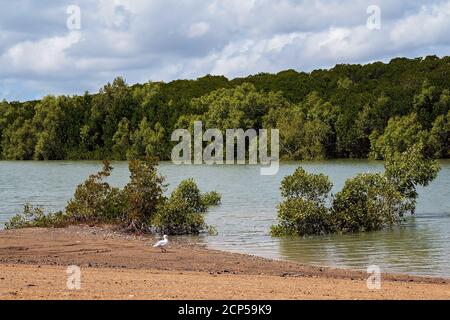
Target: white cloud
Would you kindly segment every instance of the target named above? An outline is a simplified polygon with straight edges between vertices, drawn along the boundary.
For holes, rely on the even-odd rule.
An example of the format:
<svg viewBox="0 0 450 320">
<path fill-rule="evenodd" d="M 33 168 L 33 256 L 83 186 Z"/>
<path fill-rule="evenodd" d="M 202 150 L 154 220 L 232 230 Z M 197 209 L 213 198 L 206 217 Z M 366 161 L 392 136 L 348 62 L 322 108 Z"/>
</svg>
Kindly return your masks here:
<svg viewBox="0 0 450 320">
<path fill-rule="evenodd" d="M 43 74 L 53 72 L 59 72 L 64 70 L 70 62 L 65 50 L 70 48 L 81 40 L 81 36 L 79 32 L 69 32 L 66 36 L 46 38 L 36 41 L 25 41 L 16 44 L 7 50 L 2 56 L 0 61 L 4 68 L 13 72 L 22 71 L 28 71 Z"/>
<path fill-rule="evenodd" d="M 188 37 L 191 38 L 195 38 L 200 37 L 206 34 L 209 30 L 210 26 L 208 23 L 204 22 L 197 22 L 199 23 L 195 23 L 190 26 L 188 32 Z"/>
<path fill-rule="evenodd" d="M 424 45 L 443 44 L 450 44 L 450 3 L 446 2 L 439 5 L 423 6 L 420 11 L 393 24 L 393 28 L 390 34 L 390 39 L 392 43 L 399 47 Z"/>
<path fill-rule="evenodd" d="M 70 0 L 55 1 L 43 0 L 35 3 L 27 0 L 0 3 L 0 74 L 1 98 L 19 96 L 23 99 L 53 93 L 81 93 L 86 90 L 96 90 L 116 76 L 124 76 L 130 83 L 152 80 L 170 80 L 182 77 L 195 78 L 208 73 L 225 75 L 230 77 L 243 76 L 260 72 L 276 72 L 289 68 L 308 71 L 341 63 L 362 63 L 402 55 L 411 56 L 432 54 L 445 55 L 450 44 L 450 0 L 409 1 L 373 0 L 120 0 L 77 0 L 81 9 L 82 29 L 76 34 L 66 29 L 66 6 L 74 2 Z M 377 4 L 381 8 L 382 30 L 366 29 L 367 6 Z"/>
</svg>

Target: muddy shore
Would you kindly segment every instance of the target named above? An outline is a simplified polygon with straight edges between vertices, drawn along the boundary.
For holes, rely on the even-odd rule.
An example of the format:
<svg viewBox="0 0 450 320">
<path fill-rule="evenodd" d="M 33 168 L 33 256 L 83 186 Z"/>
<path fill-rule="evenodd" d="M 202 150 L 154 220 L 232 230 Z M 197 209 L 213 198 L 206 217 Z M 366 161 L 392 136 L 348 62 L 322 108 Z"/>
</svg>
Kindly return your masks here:
<svg viewBox="0 0 450 320">
<path fill-rule="evenodd" d="M 382 274 L 382 290 L 369 290 L 366 284 L 367 274 L 357 271 L 307 266 L 289 262 L 270 260 L 252 256 L 211 250 L 194 243 L 172 242 L 167 254 L 151 247 L 155 237 L 125 235 L 109 227 L 73 226 L 65 229 L 29 229 L 9 231 L 0 231 L 0 299 L 450 299 L 450 281 L 446 279 L 430 278 L 404 275 Z M 66 282 L 67 278 L 66 267 L 77 264 L 82 270 L 81 290 L 72 291 L 67 289 Z"/>
</svg>

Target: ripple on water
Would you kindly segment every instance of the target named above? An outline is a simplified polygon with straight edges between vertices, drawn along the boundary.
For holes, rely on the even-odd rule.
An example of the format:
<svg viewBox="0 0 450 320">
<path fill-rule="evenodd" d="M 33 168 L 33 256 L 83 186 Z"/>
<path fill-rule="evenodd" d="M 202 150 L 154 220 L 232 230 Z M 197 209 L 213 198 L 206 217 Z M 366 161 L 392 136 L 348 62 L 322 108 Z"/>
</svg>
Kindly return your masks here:
<svg viewBox="0 0 450 320">
<path fill-rule="evenodd" d="M 276 239 L 269 236 L 269 227 L 276 221 L 276 205 L 280 201 L 279 186 L 282 177 L 293 172 L 300 163 L 286 163 L 281 166 L 279 174 L 273 177 L 260 177 L 258 167 L 248 166 L 175 166 L 169 163 L 162 163 L 160 169 L 171 185 L 170 190 L 183 179 L 194 177 L 202 190 L 216 190 L 222 193 L 222 205 L 211 210 L 207 215 L 207 222 L 217 227 L 219 235 L 215 237 L 207 236 L 193 239 L 204 242 L 213 248 L 258 255 L 270 258 L 291 260 L 307 264 L 336 266 L 364 270 L 370 265 L 375 264 L 380 266 L 383 271 L 450 277 L 450 162 L 446 161 L 437 180 L 427 188 L 419 190 L 420 196 L 416 217 L 409 219 L 402 227 L 379 232 L 350 235 Z M 23 204 L 28 202 L 44 206 L 47 210 L 60 210 L 71 197 L 76 187 L 80 183 L 90 174 L 98 170 L 101 166 L 100 162 L 87 161 L 83 162 L 61 161 L 63 162 L 0 162 L 0 224 L 4 223 L 11 215 L 20 211 Z M 345 161 L 306 162 L 301 165 L 307 170 L 315 173 L 322 172 L 330 176 L 335 186 L 334 191 L 341 188 L 346 178 L 361 172 L 376 172 L 382 170 L 382 163 L 377 162 L 345 160 Z M 121 187 L 128 181 L 127 163 L 115 162 L 113 175 L 109 178 L 112 184 Z M 192 237 L 185 237 L 186 241 L 192 241 Z"/>
</svg>

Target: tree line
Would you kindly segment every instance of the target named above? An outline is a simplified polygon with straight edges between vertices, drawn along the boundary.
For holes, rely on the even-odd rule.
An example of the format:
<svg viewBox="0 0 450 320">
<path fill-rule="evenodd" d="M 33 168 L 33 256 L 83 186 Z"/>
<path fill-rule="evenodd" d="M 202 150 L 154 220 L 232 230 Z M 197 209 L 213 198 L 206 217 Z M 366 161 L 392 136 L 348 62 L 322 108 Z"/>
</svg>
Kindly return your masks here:
<svg viewBox="0 0 450 320">
<path fill-rule="evenodd" d="M 229 80 L 222 76 L 207 76 L 194 80 L 179 80 L 168 83 L 152 82 L 130 86 L 120 77 L 100 89 L 98 93 L 69 96 L 47 96 L 37 101 L 0 101 L 0 159 L 13 160 L 142 159 L 155 156 L 161 160 L 169 160 L 174 143 L 170 141 L 172 131 L 179 128 L 190 128 L 196 120 L 203 121 L 205 128 L 231 129 L 238 128 L 247 129 L 276 128 L 280 130 L 280 150 L 282 159 L 296 160 L 336 158 L 370 158 L 382 159 L 387 150 L 402 152 L 419 142 L 424 144 L 426 156 L 437 158 L 450 158 L 450 57 L 430 57 L 413 59 L 397 58 L 387 63 L 377 62 L 365 65 L 338 65 L 329 70 L 318 70 L 308 73 L 289 70 L 274 74 L 262 73 L 257 75 Z"/>
</svg>

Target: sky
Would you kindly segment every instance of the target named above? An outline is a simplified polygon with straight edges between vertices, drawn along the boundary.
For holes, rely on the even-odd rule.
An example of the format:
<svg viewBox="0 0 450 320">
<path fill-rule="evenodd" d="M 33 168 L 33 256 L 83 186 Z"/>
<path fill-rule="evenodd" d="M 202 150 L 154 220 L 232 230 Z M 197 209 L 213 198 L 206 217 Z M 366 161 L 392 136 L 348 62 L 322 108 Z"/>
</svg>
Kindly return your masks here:
<svg viewBox="0 0 450 320">
<path fill-rule="evenodd" d="M 118 76 L 122 76 L 129 84 L 180 79 L 194 79 L 208 74 L 221 75 L 231 78 L 264 72 L 276 73 L 289 68 L 307 72 L 321 68 L 329 68 L 341 63 L 366 63 L 389 60 L 399 56 L 412 58 L 429 55 L 446 56 L 450 51 L 450 1 L 333 0 L 97 0 L 0 0 L 0 99 L 21 100 L 37 99 L 49 94 L 80 94 L 86 91 L 95 92 Z"/>
</svg>

